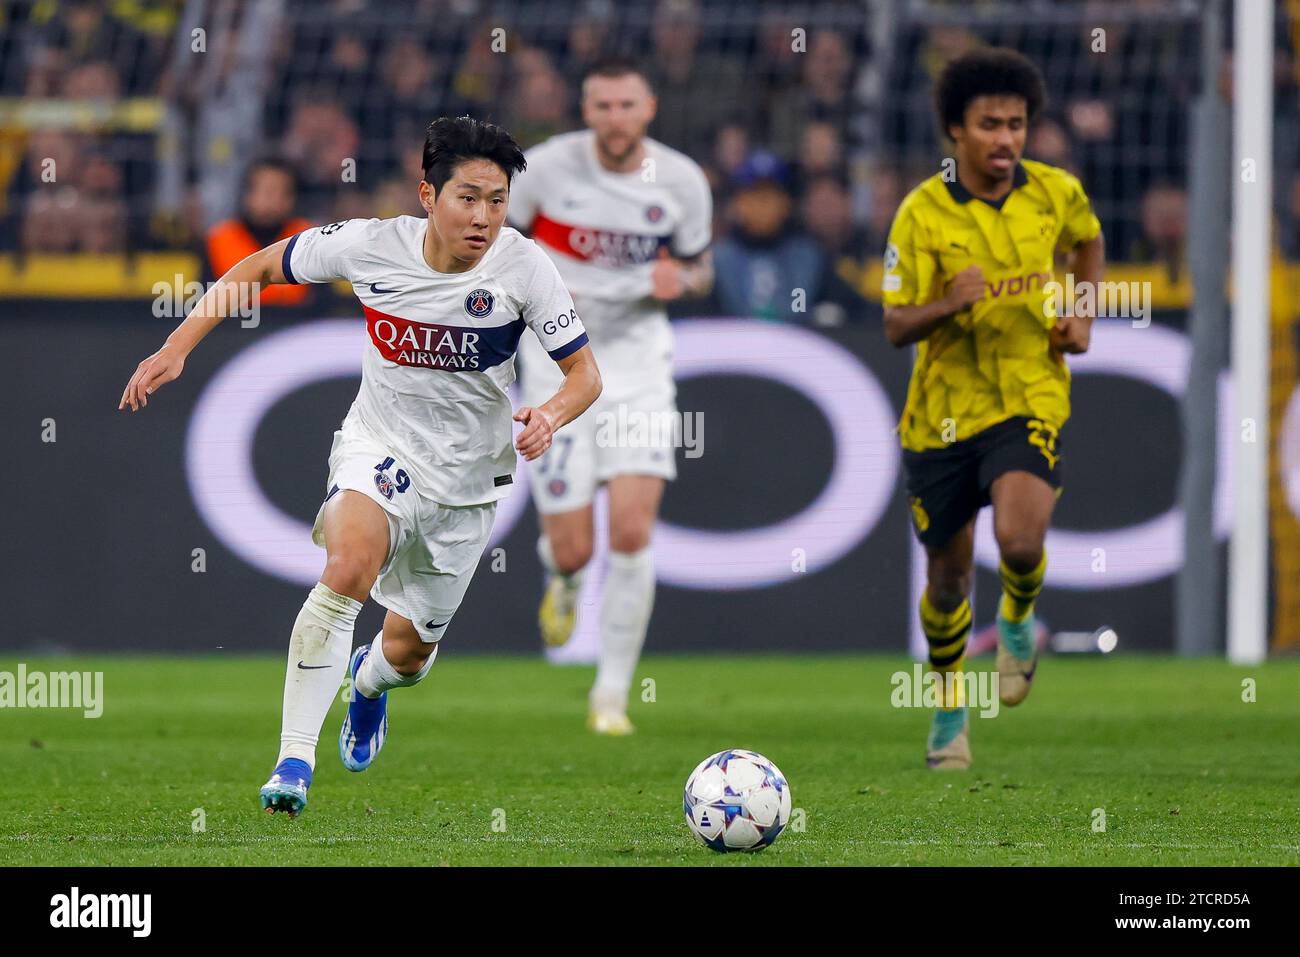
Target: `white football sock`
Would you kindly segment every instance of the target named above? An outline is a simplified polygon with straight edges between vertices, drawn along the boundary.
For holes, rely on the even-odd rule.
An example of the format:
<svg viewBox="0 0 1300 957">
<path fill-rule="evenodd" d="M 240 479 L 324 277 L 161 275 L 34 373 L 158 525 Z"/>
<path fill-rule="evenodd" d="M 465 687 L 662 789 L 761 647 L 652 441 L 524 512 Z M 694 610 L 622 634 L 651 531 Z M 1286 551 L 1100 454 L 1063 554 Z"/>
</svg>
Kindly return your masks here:
<svg viewBox="0 0 1300 957">
<path fill-rule="evenodd" d="M 570 590 L 576 592 L 581 586 L 586 574 L 586 566 L 574 572 L 566 574 L 560 571 L 554 557 L 553 551 L 549 539 L 546 535 L 541 535 L 537 543 L 537 554 L 544 568 L 551 574 L 561 579 Z"/>
<path fill-rule="evenodd" d="M 601 634 L 601 649 L 591 701 L 597 707 L 609 707 L 618 702 L 625 702 L 644 641 L 653 606 L 655 589 L 655 571 L 651 547 L 647 547 L 635 553 L 610 552 L 604 585 L 600 620 Z"/>
<path fill-rule="evenodd" d="M 419 672 L 413 675 L 403 675 L 396 671 L 383 654 L 383 634 L 382 629 L 371 644 L 371 651 L 358 670 L 354 683 L 354 689 L 368 699 L 376 699 L 386 691 L 400 687 L 408 687 L 417 684 L 427 676 L 437 656 L 438 645 L 434 644 L 431 653 Z"/>
<path fill-rule="evenodd" d="M 363 604 L 343 595 L 318 582 L 310 592 L 294 624 L 290 640 L 283 700 L 281 749 L 277 764 L 287 758 L 300 758 L 314 768 L 316 746 L 322 725 L 343 679 L 352 648 L 354 624 Z"/>
</svg>

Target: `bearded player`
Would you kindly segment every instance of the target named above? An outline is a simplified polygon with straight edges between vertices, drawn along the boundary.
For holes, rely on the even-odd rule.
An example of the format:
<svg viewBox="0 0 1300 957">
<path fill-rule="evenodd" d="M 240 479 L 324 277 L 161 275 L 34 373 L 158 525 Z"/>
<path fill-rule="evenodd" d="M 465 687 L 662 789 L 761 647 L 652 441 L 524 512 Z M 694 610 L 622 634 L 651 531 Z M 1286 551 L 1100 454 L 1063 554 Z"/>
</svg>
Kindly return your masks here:
<svg viewBox="0 0 1300 957">
<path fill-rule="evenodd" d="M 511 490 L 517 450 L 531 461 L 550 448 L 556 430 L 580 415 L 600 393 L 600 377 L 581 322 L 553 264 L 532 242 L 504 225 L 512 178 L 526 163 L 513 137 L 497 126 L 462 117 L 437 119 L 428 127 L 418 194 L 427 216 L 345 221 L 303 231 L 241 260 L 210 290 L 159 351 L 139 364 L 118 407 L 144 408 L 155 389 L 179 376 L 188 353 L 218 324 L 232 293 L 246 300 L 252 284 L 350 281 L 368 322 L 360 391 L 333 440 L 325 498 L 313 528 L 313 540 L 327 550 L 324 572 L 297 616 L 290 636 L 279 756 L 272 776 L 260 792 L 261 807 L 295 816 L 306 807 L 320 729 L 346 672 L 355 690 L 338 740 L 342 763 L 353 772 L 367 769 L 385 742 L 387 691 L 417 684 L 427 675 L 489 539 L 498 500 Z M 525 326 L 532 329 L 547 361 L 557 365 L 556 390 L 537 406 L 524 406 L 512 417 L 523 425 L 512 450 L 509 388 L 516 348 Z M 388 609 L 381 633 L 352 652 L 354 623 L 368 595 Z"/>
<path fill-rule="evenodd" d="M 593 498 L 599 485 L 607 487 L 609 506 L 609 560 L 600 615 L 601 647 L 595 682 L 589 697 L 589 728 L 600 734 L 623 735 L 634 730 L 627 716 L 627 697 L 651 616 L 656 582 L 650 541 L 666 482 L 675 477 L 674 433 L 667 429 L 616 430 L 617 423 L 677 422 L 672 365 L 672 334 L 664 304 L 682 297 L 705 295 L 711 287 L 711 193 L 703 172 L 690 158 L 644 135 L 655 114 L 656 101 L 644 73 L 630 60 L 612 58 L 593 67 L 583 80 L 581 105 L 586 129 L 557 136 L 528 151 L 528 170 L 512 189 L 511 221 L 531 234 L 556 265 L 582 315 L 604 378 L 604 394 L 589 414 L 566 431 L 533 467 L 531 486 L 542 529 L 537 551 L 549 577 L 538 617 L 543 640 L 552 647 L 567 643 L 575 625 L 578 593 L 594 548 Z M 538 343 L 528 336 L 521 345 L 523 397 L 528 403 L 554 389 L 557 376 Z"/>
<path fill-rule="evenodd" d="M 927 585 L 920 603 L 920 619 L 928 643 L 930 668 L 942 674 L 960 674 L 970 628 L 975 514 L 991 503 L 1003 590 L 996 618 L 1000 701 L 1011 707 L 1025 700 L 1037 669 L 1033 605 L 1043 586 L 1046 565 L 1045 536 L 1062 484 L 1062 428 L 1068 418 L 1070 374 L 1064 356 L 1088 350 L 1092 317 L 1080 304 L 1057 311 L 1050 290 L 1057 250 L 1068 251 L 1077 287 L 1101 281 L 1105 253 L 1100 225 L 1078 180 L 1064 170 L 1022 159 L 1027 130 L 1045 99 L 1042 77 L 1030 61 L 1010 49 L 983 49 L 965 55 L 946 66 L 935 89 L 940 128 L 955 146 L 955 176 L 942 172 L 921 183 L 901 203 L 887 243 L 883 284 L 885 334 L 894 346 L 916 345 L 915 363 L 899 428 L 914 528 L 927 553 Z M 927 745 L 927 765 L 937 769 L 969 768 L 968 713 L 953 681 L 948 692 L 933 719 Z"/>
</svg>

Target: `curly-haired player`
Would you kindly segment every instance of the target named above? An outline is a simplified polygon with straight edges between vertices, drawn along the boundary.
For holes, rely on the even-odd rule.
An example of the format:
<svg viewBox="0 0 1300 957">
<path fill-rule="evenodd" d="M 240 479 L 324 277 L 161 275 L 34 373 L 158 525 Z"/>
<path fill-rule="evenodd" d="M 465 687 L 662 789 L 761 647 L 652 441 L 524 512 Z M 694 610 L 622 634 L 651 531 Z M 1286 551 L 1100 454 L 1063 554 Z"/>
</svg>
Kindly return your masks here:
<svg viewBox="0 0 1300 957">
<path fill-rule="evenodd" d="M 1062 481 L 1061 429 L 1069 415 L 1069 370 L 1063 355 L 1088 350 L 1092 317 L 1080 304 L 1057 310 L 1052 284 L 1057 250 L 1070 250 L 1076 289 L 1101 280 L 1105 249 L 1099 223 L 1078 179 L 1064 170 L 1022 159 L 1028 128 L 1045 99 L 1042 77 L 1033 63 L 1010 49 L 980 49 L 949 63 L 937 83 L 935 106 L 943 133 L 955 146 L 955 161 L 914 189 L 900 205 L 887 244 L 883 285 L 885 335 L 894 346 L 917 345 L 915 363 L 899 428 L 914 526 L 928 556 L 927 585 L 919 606 L 932 669 L 946 676 L 960 674 L 972 619 L 968 597 L 972 583 L 975 514 L 985 505 L 992 504 L 1003 591 L 997 616 L 999 691 L 1002 704 L 1017 705 L 1027 696 L 1037 665 L 1033 611 L 1046 572 L 1045 536 Z M 949 680 L 927 740 L 927 764 L 938 769 L 969 768 L 968 716 L 958 682 Z"/>
</svg>

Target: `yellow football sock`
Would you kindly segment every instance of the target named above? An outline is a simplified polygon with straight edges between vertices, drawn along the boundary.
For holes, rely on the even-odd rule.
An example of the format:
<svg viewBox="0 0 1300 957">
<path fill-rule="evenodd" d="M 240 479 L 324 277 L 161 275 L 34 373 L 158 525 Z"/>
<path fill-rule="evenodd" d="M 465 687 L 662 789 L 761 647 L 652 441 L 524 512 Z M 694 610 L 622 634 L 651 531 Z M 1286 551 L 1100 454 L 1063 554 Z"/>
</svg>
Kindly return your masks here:
<svg viewBox="0 0 1300 957">
<path fill-rule="evenodd" d="M 1034 569 L 1025 573 L 1018 573 L 1009 568 L 1005 562 L 1000 562 L 999 571 L 1003 589 L 1000 607 L 1000 611 L 1003 617 L 1013 623 L 1021 623 L 1032 613 L 1035 601 L 1042 590 L 1047 562 L 1045 551 L 1040 561 Z"/>
<path fill-rule="evenodd" d="M 961 699 L 961 684 L 958 678 L 963 670 L 965 649 L 971 628 L 972 616 L 969 600 L 964 599 L 958 607 L 950 612 L 941 612 L 929 602 L 928 593 L 923 593 L 920 605 L 920 618 L 929 648 L 929 661 L 931 669 L 944 676 L 945 684 L 943 707 L 948 708 L 959 707 L 964 703 Z"/>
</svg>

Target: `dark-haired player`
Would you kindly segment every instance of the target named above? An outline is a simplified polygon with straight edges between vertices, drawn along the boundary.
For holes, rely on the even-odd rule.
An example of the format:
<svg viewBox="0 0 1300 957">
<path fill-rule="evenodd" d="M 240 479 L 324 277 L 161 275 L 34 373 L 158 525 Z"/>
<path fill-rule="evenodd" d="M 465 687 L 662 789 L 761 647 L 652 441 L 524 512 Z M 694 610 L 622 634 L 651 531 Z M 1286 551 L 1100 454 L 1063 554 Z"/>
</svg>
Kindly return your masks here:
<svg viewBox="0 0 1300 957">
<path fill-rule="evenodd" d="M 223 276 L 156 353 L 139 364 L 118 407 L 143 408 L 154 390 L 180 375 L 187 354 L 220 320 L 222 298 L 230 284 L 350 281 L 364 311 L 370 340 L 363 355 L 361 388 L 332 444 L 325 501 L 316 518 L 312 539 L 327 550 L 325 568 L 293 625 L 289 646 L 280 751 L 275 770 L 259 794 L 264 809 L 297 815 L 306 805 L 320 729 L 346 671 L 353 679 L 354 694 L 339 739 L 341 759 L 351 771 L 366 769 L 385 741 L 387 690 L 416 684 L 426 676 L 488 541 L 498 500 L 510 490 L 516 458 L 511 445 L 511 408 L 507 396 L 517 343 L 528 325 L 563 373 L 555 393 L 537 407 L 523 407 L 512 417 L 524 425 L 513 446 L 530 461 L 550 447 L 555 431 L 585 411 L 601 391 L 600 377 L 581 322 L 554 266 L 535 244 L 504 224 L 512 176 L 525 166 L 523 154 L 506 130 L 462 116 L 435 120 L 427 130 L 419 197 L 428 217 L 350 220 L 304 231 L 247 257 Z M 368 594 L 388 609 L 382 632 L 351 655 L 355 620 Z"/>
<path fill-rule="evenodd" d="M 955 145 L 955 176 L 948 169 L 919 184 L 900 204 L 886 248 L 883 290 L 885 334 L 894 346 L 917 345 L 915 363 L 899 428 L 914 526 L 928 557 L 928 582 L 919 609 L 933 670 L 959 675 L 971 624 L 974 519 L 981 506 L 992 504 L 1003 592 L 997 616 L 999 690 L 1002 703 L 1015 706 L 1027 696 L 1037 663 L 1032 612 L 1046 573 L 1045 536 L 1062 481 L 1061 429 L 1069 415 L 1069 371 L 1062 354 L 1087 351 L 1092 317 L 1080 309 L 1055 311 L 1050 289 L 1057 249 L 1070 250 L 1076 284 L 1100 282 L 1105 259 L 1101 227 L 1077 178 L 1063 170 L 1021 158 L 1028 127 L 1045 100 L 1041 75 L 1030 61 L 1010 49 L 983 49 L 965 55 L 947 65 L 935 90 L 940 129 Z M 927 744 L 927 764 L 939 769 L 970 767 L 967 714 L 959 695 L 952 694 L 934 716 Z"/>
<path fill-rule="evenodd" d="M 637 442 L 609 427 L 612 423 L 676 421 L 672 334 L 666 311 L 667 301 L 707 293 L 713 281 L 711 258 L 712 200 L 705 174 L 692 159 L 645 135 L 657 104 L 644 72 L 631 60 L 613 57 L 593 65 L 582 82 L 582 113 L 587 129 L 556 136 L 528 151 L 528 169 L 515 185 L 510 220 L 530 232 L 555 264 L 581 310 L 605 379 L 603 397 L 530 470 L 532 492 L 543 530 L 537 549 L 549 576 L 538 618 L 544 642 L 562 646 L 574 630 L 580 582 L 594 549 L 593 498 L 599 485 L 607 488 L 609 504 L 609 557 L 600 612 L 601 645 L 595 682 L 589 697 L 588 726 L 597 734 L 624 735 L 634 730 L 626 714 L 628 694 L 648 627 L 656 591 L 651 539 L 666 481 L 675 478 L 673 429 L 641 430 L 651 439 Z M 534 401 L 554 388 L 555 374 L 538 345 L 527 337 L 521 347 L 523 401 Z"/>
</svg>

